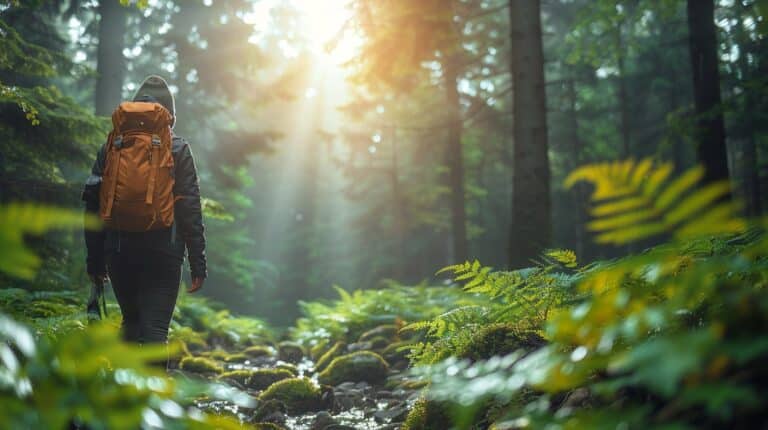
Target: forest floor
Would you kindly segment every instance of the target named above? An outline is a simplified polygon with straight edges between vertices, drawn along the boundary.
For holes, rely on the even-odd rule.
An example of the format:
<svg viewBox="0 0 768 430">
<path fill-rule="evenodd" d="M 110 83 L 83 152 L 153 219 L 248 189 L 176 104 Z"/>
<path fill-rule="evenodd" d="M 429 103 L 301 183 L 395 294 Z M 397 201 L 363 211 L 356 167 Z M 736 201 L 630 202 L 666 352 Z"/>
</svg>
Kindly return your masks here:
<svg viewBox="0 0 768 430">
<path fill-rule="evenodd" d="M 371 375 L 360 375 L 358 370 L 346 369 L 350 380 L 331 386 L 319 384 L 319 372 L 315 361 L 304 352 L 309 348 L 296 348 L 284 343 L 276 354 L 244 359 L 244 350 L 227 350 L 228 356 L 221 350 L 213 355 L 222 358 L 223 371 L 218 378 L 258 398 L 268 389 L 255 389 L 244 380 L 245 372 L 259 373 L 287 369 L 298 378 L 307 378 L 322 387 L 319 397 L 313 400 L 311 405 L 300 408 L 290 402 L 304 402 L 304 397 L 295 393 L 296 399 L 285 399 L 285 406 L 262 401 L 254 408 L 242 408 L 228 401 L 206 400 L 196 403 L 200 408 L 218 414 L 235 414 L 241 421 L 257 424 L 272 423 L 291 430 L 398 430 L 408 414 L 410 407 L 419 397 L 419 389 L 410 386 L 403 374 L 408 363 L 404 359 L 388 367 L 386 378 L 380 378 L 374 383 L 365 380 Z M 370 342 L 361 342 L 347 346 L 346 352 L 375 351 Z M 192 377 L 207 377 L 204 369 L 193 371 L 178 370 L 180 374 Z M 273 349 L 271 345 L 260 345 L 267 350 Z"/>
</svg>

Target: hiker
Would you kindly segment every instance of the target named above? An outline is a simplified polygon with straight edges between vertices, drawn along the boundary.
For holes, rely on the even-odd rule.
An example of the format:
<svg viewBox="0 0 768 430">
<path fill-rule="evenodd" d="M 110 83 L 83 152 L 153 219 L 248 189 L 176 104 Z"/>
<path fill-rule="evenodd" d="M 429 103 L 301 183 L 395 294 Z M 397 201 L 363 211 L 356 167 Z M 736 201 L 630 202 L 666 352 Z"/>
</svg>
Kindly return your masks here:
<svg viewBox="0 0 768 430">
<path fill-rule="evenodd" d="M 113 129 L 106 144 L 100 148 L 83 193 L 87 213 L 98 214 L 104 222 L 104 229 L 97 231 L 86 231 L 87 271 L 94 284 L 102 283 L 109 278 L 122 313 L 122 333 L 126 341 L 141 343 L 163 343 L 167 341 L 168 329 L 177 298 L 181 277 L 181 270 L 186 248 L 192 280 L 189 292 L 195 292 L 201 288 L 207 275 L 206 268 L 205 243 L 198 178 L 189 144 L 172 132 L 176 118 L 175 101 L 165 80 L 153 75 L 146 78 L 131 102 L 122 103 L 113 114 Z"/>
</svg>

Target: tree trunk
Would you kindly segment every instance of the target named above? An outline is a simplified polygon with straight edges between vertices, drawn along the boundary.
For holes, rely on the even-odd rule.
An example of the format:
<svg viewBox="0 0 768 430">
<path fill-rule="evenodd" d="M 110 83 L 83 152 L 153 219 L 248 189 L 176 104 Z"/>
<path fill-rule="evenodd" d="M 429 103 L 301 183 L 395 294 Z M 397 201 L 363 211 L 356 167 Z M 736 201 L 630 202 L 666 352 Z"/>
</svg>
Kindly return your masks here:
<svg viewBox="0 0 768 430">
<path fill-rule="evenodd" d="M 583 183 L 578 183 L 572 191 L 574 210 L 571 220 L 574 231 L 575 247 L 574 251 L 581 258 L 585 258 L 586 227 L 587 213 L 587 195 L 584 188 Z M 569 102 L 569 109 L 568 127 L 571 152 L 570 168 L 574 170 L 579 167 L 582 156 L 582 145 L 579 135 L 579 129 L 577 105 L 577 95 L 574 81 L 576 77 L 572 76 L 567 82 L 567 95 Z"/>
<path fill-rule="evenodd" d="M 714 18 L 714 0 L 687 0 L 690 57 L 692 68 L 695 109 L 697 116 L 697 128 L 696 133 L 698 161 L 705 167 L 705 183 L 729 179 L 727 152 L 723 115 L 721 111 L 720 79 L 719 74 L 716 30 Z"/>
<path fill-rule="evenodd" d="M 514 122 L 512 211 L 509 243 L 511 268 L 527 267 L 530 259 L 534 258 L 549 245 L 551 233 L 550 172 L 548 154 L 545 89 L 539 0 L 509 0 L 509 7 L 511 30 L 511 71 L 513 83 L 513 108 Z"/>
<path fill-rule="evenodd" d="M 448 128 L 447 154 L 448 172 L 448 185 L 451 191 L 450 200 L 452 239 L 452 262 L 465 262 L 469 257 L 468 243 L 466 231 L 466 218 L 464 188 L 464 177 L 463 154 L 461 141 L 463 125 L 461 121 L 460 106 L 458 87 L 458 73 L 456 69 L 455 59 L 447 58 L 444 65 L 446 93 L 450 118 L 450 124 Z"/>
<path fill-rule="evenodd" d="M 618 55 L 617 61 L 618 73 L 618 99 L 620 115 L 620 129 L 622 140 L 622 158 L 628 159 L 632 156 L 631 141 L 629 105 L 625 61 L 625 52 L 624 54 L 622 31 L 623 23 L 620 23 L 616 31 L 616 44 Z"/>
<path fill-rule="evenodd" d="M 97 78 L 95 94 L 95 114 L 100 115 L 110 115 L 115 108 L 122 100 L 122 92 L 125 75 L 125 60 L 123 54 L 125 43 L 127 12 L 126 8 L 120 5 L 119 0 L 100 0 L 98 10 L 100 17 L 98 36 L 97 63 Z"/>
<path fill-rule="evenodd" d="M 752 76 L 747 55 L 747 50 L 751 43 L 749 37 L 744 30 L 746 25 L 747 7 L 742 0 L 737 0 L 736 2 L 740 16 L 741 25 L 735 26 L 736 39 L 739 44 L 739 51 L 738 64 L 740 71 L 741 86 L 743 91 L 744 103 L 744 128 L 746 135 L 742 146 L 743 154 L 743 174 L 745 205 L 745 211 L 748 216 L 758 216 L 762 213 L 760 180 L 759 175 L 759 160 L 755 135 L 755 115 L 757 115 L 758 109 L 753 90 L 745 86 L 747 79 Z"/>
</svg>

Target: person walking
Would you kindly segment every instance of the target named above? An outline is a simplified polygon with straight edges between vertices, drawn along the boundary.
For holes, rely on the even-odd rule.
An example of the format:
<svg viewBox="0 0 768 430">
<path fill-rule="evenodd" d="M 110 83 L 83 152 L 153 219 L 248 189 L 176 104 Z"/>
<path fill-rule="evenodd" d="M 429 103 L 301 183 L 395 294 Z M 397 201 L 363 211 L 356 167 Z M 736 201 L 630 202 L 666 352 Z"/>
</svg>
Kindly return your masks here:
<svg viewBox="0 0 768 430">
<path fill-rule="evenodd" d="M 113 130 L 99 151 L 82 195 L 87 213 L 96 214 L 104 221 L 102 230 L 85 230 L 87 274 L 95 284 L 110 280 L 122 314 L 122 336 L 126 341 L 140 343 L 165 343 L 178 294 L 184 257 L 187 252 L 192 282 L 188 290 L 191 294 L 201 288 L 207 275 L 204 230 L 198 176 L 189 143 L 172 132 L 176 121 L 175 100 L 165 80 L 157 75 L 146 77 L 131 102 L 121 103 L 112 116 Z"/>
</svg>

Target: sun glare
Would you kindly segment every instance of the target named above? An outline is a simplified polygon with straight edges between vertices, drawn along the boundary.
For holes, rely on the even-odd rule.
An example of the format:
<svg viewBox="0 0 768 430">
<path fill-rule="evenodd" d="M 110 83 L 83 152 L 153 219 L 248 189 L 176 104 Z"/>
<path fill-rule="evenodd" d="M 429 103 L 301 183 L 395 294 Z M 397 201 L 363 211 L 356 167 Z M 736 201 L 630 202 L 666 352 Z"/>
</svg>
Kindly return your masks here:
<svg viewBox="0 0 768 430">
<path fill-rule="evenodd" d="M 353 32 L 346 24 L 351 17 L 351 11 L 349 7 L 351 0 L 289 0 L 288 2 L 299 14 L 301 37 L 306 40 L 311 50 L 335 65 L 341 64 L 351 59 L 354 55 L 361 42 L 360 37 Z M 263 0 L 255 4 L 253 13 L 247 14 L 246 21 L 260 28 L 270 25 L 270 15 L 272 10 L 280 4 L 282 0 Z M 287 42 L 281 48 L 286 56 L 290 57 L 297 54 L 296 49 Z"/>
</svg>

